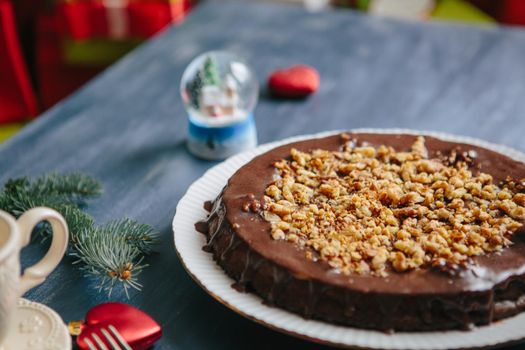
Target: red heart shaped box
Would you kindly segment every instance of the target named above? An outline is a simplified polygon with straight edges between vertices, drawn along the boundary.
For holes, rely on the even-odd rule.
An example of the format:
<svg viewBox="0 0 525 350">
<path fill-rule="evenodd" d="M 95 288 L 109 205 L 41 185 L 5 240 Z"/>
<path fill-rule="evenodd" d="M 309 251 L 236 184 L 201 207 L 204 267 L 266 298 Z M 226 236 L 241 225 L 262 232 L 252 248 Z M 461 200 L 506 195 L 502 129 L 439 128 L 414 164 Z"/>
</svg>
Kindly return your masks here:
<svg viewBox="0 0 525 350">
<path fill-rule="evenodd" d="M 111 302 L 98 305 L 93 308 L 87 313 L 85 322 L 83 326 L 80 334 L 77 338 L 77 344 L 81 349 L 90 350 L 85 341 L 86 336 L 91 338 L 91 334 L 96 334 L 102 339 L 104 339 L 101 332 L 101 328 L 106 328 L 110 325 L 113 325 L 134 350 L 145 350 L 152 346 L 162 335 L 162 329 L 158 323 L 145 313 L 129 305 L 122 303 Z M 105 341 L 106 345 L 111 348 L 109 343 Z"/>
<path fill-rule="evenodd" d="M 317 91 L 320 83 L 320 78 L 318 72 L 312 67 L 305 65 L 295 65 L 286 69 L 278 70 L 274 71 L 270 76 L 268 80 L 268 86 L 270 91 L 277 96 L 291 98 L 297 98 L 304 97 Z"/>
</svg>

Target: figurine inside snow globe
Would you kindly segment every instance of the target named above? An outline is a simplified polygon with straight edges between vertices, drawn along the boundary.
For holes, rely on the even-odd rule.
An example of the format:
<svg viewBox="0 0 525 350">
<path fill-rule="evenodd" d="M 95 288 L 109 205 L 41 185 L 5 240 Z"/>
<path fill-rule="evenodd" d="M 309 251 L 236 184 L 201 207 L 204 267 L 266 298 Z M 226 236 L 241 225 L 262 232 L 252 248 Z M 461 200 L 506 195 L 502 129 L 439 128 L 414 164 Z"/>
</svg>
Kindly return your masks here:
<svg viewBox="0 0 525 350">
<path fill-rule="evenodd" d="M 203 54 L 194 59 L 186 69 L 181 79 L 181 93 L 189 118 L 188 145 L 189 151 L 200 157 L 208 159 L 224 159 L 236 153 L 255 147 L 257 143 L 257 139 L 253 113 L 258 97 L 258 85 L 255 75 L 242 59 L 231 53 L 223 51 L 211 51 Z"/>
</svg>

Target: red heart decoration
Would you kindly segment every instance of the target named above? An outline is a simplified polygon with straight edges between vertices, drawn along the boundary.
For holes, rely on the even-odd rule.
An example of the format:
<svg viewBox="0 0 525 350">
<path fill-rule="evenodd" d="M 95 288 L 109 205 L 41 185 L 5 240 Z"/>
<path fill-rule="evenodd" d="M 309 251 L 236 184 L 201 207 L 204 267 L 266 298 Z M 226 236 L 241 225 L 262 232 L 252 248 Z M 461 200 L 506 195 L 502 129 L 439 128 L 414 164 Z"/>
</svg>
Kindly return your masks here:
<svg viewBox="0 0 525 350">
<path fill-rule="evenodd" d="M 286 69 L 278 70 L 271 73 L 268 80 L 268 86 L 270 91 L 275 95 L 280 97 L 295 98 L 304 97 L 317 91 L 320 83 L 320 78 L 318 72 L 312 67 L 305 65 L 295 65 Z"/>
<path fill-rule="evenodd" d="M 80 349 L 89 350 L 89 347 L 85 341 L 88 336 L 92 341 L 92 334 L 98 335 L 106 344 L 111 349 L 111 344 L 106 341 L 101 331 L 102 328 L 113 325 L 134 350 L 145 350 L 152 346 L 162 335 L 162 328 L 149 315 L 129 305 L 122 303 L 111 302 L 98 305 L 93 308 L 87 313 L 85 323 L 82 327 L 81 332 L 76 341 Z"/>
</svg>

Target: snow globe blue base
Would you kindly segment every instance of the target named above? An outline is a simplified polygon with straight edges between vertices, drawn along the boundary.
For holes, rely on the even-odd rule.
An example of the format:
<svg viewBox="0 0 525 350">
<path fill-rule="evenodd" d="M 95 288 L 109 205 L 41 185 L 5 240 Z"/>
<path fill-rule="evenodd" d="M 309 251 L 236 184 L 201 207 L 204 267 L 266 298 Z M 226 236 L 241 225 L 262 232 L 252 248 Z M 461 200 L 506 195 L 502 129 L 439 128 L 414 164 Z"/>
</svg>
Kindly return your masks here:
<svg viewBox="0 0 525 350">
<path fill-rule="evenodd" d="M 200 55 L 191 62 L 185 71 L 181 80 L 181 95 L 188 113 L 189 126 L 188 131 L 188 148 L 190 152 L 199 157 L 207 159 L 223 159 L 242 151 L 250 149 L 257 145 L 257 135 L 253 112 L 258 96 L 258 84 L 253 72 L 244 61 L 234 54 L 223 51 L 212 51 Z"/>
<path fill-rule="evenodd" d="M 190 117 L 187 143 L 189 151 L 198 157 L 211 160 L 224 159 L 242 151 L 254 148 L 257 144 L 257 136 L 255 122 L 251 112 L 245 119 L 240 122 L 231 125 L 218 127 L 212 127 L 198 124 Z"/>
</svg>

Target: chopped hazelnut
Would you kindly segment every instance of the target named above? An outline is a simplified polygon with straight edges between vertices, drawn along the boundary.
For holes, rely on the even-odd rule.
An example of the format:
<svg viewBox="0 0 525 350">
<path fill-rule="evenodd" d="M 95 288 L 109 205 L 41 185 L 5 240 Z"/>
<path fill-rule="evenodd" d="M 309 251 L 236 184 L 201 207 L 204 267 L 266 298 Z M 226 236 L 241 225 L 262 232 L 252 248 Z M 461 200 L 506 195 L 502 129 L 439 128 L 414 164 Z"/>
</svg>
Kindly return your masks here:
<svg viewBox="0 0 525 350">
<path fill-rule="evenodd" d="M 499 251 L 511 244 L 510 235 L 522 226 L 525 215 L 525 198 L 522 181 L 517 185 L 511 178 L 500 188 L 494 183 L 491 175 L 483 173 L 473 174 L 464 155 L 455 150 L 448 156 L 429 160 L 424 137 L 418 137 L 409 152 L 396 152 L 392 147 L 382 146 L 375 148 L 367 145 L 358 147 L 348 142 L 342 151 L 333 152 L 319 149 L 307 153 L 292 148 L 290 161 L 285 159 L 273 163 L 280 176 L 265 190 L 263 217 L 271 223 L 271 237 L 276 240 L 285 240 L 305 249 L 306 258 L 313 260 L 321 259 L 344 273 L 371 274 L 384 277 L 392 270 L 400 272 L 433 266 L 444 268 L 464 263 L 470 257 Z M 247 205 L 246 210 L 256 212 L 258 207 Z"/>
</svg>

